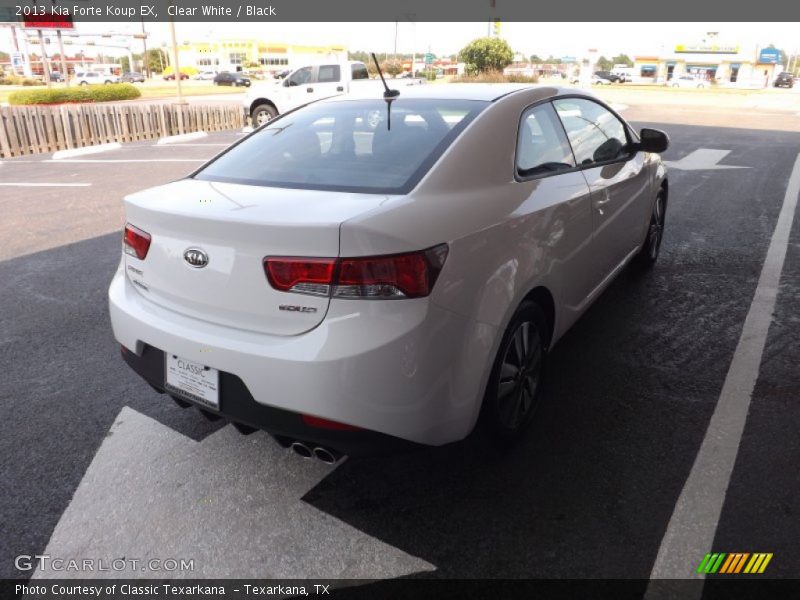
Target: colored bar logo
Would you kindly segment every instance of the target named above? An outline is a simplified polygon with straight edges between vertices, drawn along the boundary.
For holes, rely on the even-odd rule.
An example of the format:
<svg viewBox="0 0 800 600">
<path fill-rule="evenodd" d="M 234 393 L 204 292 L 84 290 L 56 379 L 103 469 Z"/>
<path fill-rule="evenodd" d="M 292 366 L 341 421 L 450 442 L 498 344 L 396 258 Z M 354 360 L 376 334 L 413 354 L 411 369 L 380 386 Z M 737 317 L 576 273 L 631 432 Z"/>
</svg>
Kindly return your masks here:
<svg viewBox="0 0 800 600">
<path fill-rule="evenodd" d="M 759 574 L 764 573 L 767 566 L 773 557 L 773 553 L 707 553 L 697 568 L 697 573 L 708 574 Z"/>
</svg>

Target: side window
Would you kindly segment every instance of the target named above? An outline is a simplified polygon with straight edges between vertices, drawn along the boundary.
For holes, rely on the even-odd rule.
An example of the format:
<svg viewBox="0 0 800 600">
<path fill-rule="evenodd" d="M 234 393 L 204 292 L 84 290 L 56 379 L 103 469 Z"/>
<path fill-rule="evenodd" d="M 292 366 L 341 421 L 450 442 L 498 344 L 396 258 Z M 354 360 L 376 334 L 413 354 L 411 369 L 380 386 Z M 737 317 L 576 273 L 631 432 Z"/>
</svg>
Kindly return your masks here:
<svg viewBox="0 0 800 600">
<path fill-rule="evenodd" d="M 304 84 L 310 82 L 312 75 L 312 67 L 305 67 L 300 69 L 299 69 L 292 74 L 288 80 L 288 86 L 295 86 Z"/>
<path fill-rule="evenodd" d="M 319 67 L 318 74 L 318 83 L 335 82 L 340 81 L 341 77 L 339 65 L 323 65 Z"/>
<path fill-rule="evenodd" d="M 369 79 L 369 76 L 367 68 L 363 63 L 359 63 L 357 64 L 353 64 L 351 68 L 352 80 L 365 79 Z"/>
<path fill-rule="evenodd" d="M 567 98 L 552 101 L 567 133 L 578 164 L 583 165 L 613 160 L 621 156 L 628 141 L 625 126 L 617 117 L 600 105 L 590 100 L 577 98 Z"/>
<path fill-rule="evenodd" d="M 573 154 L 553 106 L 549 103 L 545 103 L 526 110 L 523 114 L 520 125 L 517 144 L 516 161 L 517 173 L 521 176 L 526 177 L 544 174 L 575 167 L 575 162 Z"/>
</svg>

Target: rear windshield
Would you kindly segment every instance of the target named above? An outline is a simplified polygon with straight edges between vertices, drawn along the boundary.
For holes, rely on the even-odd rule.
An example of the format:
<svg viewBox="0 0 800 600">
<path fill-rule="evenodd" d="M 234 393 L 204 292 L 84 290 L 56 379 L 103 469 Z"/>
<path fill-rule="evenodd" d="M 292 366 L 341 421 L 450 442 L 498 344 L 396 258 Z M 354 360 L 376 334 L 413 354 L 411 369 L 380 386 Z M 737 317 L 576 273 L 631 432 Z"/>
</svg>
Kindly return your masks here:
<svg viewBox="0 0 800 600">
<path fill-rule="evenodd" d="M 374 100 L 354 100 L 316 103 L 286 115 L 270 123 L 219 157 L 194 175 L 195 179 L 265 186 L 370 193 L 408 193 L 455 138 L 477 114 L 487 106 L 488 102 L 464 100 L 396 99 L 391 104 L 391 112 L 382 97 Z"/>
</svg>

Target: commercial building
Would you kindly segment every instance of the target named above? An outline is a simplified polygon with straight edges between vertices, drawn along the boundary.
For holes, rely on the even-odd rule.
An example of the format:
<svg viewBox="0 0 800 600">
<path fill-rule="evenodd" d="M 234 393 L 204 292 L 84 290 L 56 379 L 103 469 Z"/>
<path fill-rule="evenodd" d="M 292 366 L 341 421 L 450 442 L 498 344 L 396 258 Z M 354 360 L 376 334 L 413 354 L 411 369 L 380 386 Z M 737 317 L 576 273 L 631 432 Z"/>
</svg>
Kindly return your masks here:
<svg viewBox="0 0 800 600">
<path fill-rule="evenodd" d="M 713 40 L 692 44 L 677 43 L 671 49 L 654 54 L 634 57 L 634 81 L 660 83 L 666 83 L 681 76 L 689 75 L 698 79 L 727 86 L 746 87 L 764 87 L 771 85 L 778 73 L 783 70 L 783 58 L 776 49 L 754 44 L 720 43 Z"/>
<path fill-rule="evenodd" d="M 285 44 L 252 39 L 230 38 L 222 38 L 212 41 L 186 42 L 178 47 L 180 63 L 182 67 L 193 67 L 201 71 L 242 71 L 250 65 L 257 65 L 260 70 L 267 72 L 273 72 L 297 68 L 307 64 L 311 64 L 327 61 L 341 62 L 347 60 L 347 48 L 342 45 L 316 46 Z"/>
</svg>

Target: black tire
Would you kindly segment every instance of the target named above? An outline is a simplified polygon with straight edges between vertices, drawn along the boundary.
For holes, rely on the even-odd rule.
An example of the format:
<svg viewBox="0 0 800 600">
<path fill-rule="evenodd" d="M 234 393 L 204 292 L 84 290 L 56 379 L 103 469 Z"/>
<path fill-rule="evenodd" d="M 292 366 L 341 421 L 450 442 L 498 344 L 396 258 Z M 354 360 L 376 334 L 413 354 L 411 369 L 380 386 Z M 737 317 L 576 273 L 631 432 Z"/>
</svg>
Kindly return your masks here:
<svg viewBox="0 0 800 600">
<path fill-rule="evenodd" d="M 260 104 L 252 111 L 252 118 L 253 126 L 257 127 L 275 118 L 278 114 L 277 110 L 272 105 L 266 104 Z"/>
<path fill-rule="evenodd" d="M 544 312 L 536 302 L 526 301 L 520 305 L 506 329 L 497 353 L 484 397 L 480 418 L 482 427 L 497 446 L 505 449 L 518 441 L 531 423 L 540 401 L 543 384 L 545 360 L 549 341 L 549 330 Z"/>
<path fill-rule="evenodd" d="M 667 195 L 665 189 L 661 188 L 658 193 L 656 198 L 648 227 L 648 231 L 643 246 L 635 258 L 636 263 L 641 267 L 647 269 L 652 267 L 656 262 L 658 258 L 663 237 L 667 204 Z"/>
</svg>

